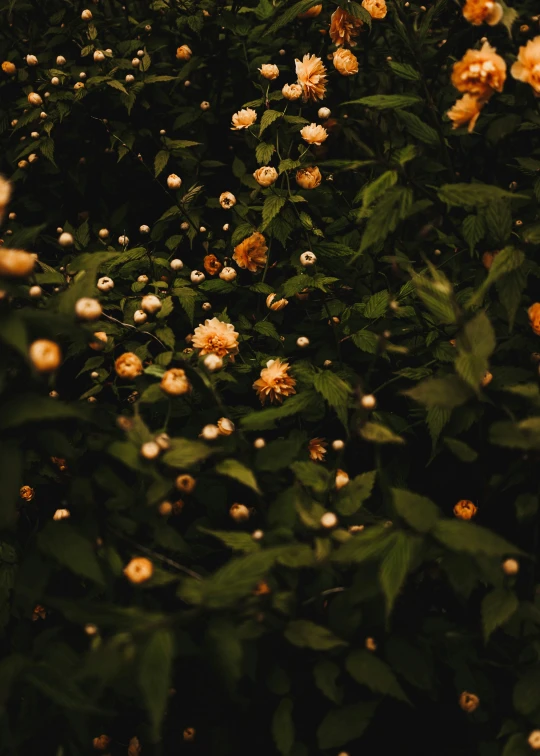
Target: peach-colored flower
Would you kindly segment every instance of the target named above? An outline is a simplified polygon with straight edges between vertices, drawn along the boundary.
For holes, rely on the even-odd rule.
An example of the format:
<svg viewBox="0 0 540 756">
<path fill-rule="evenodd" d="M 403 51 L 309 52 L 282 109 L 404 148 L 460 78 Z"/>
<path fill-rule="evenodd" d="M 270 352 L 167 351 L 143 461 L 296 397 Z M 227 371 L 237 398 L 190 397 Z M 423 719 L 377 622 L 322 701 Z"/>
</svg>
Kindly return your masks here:
<svg viewBox="0 0 540 756">
<path fill-rule="evenodd" d="M 533 332 L 537 335 L 540 335 L 540 303 L 536 302 L 528 308 L 528 315 Z"/>
<path fill-rule="evenodd" d="M 10 61 L 3 61 L 1 67 L 3 72 L 7 74 L 8 75 L 12 75 L 16 72 L 16 68 L 15 64 Z"/>
<path fill-rule="evenodd" d="M 263 77 L 269 80 L 273 80 L 279 77 L 279 69 L 277 65 L 273 64 L 264 64 L 258 69 Z"/>
<path fill-rule="evenodd" d="M 32 487 L 28 485 L 25 485 L 21 487 L 19 492 L 20 498 L 26 501 L 30 501 L 34 498 L 35 492 Z"/>
<path fill-rule="evenodd" d="M 0 223 L 2 220 L 4 211 L 9 201 L 11 194 L 11 186 L 10 182 L 5 179 L 0 175 Z"/>
<path fill-rule="evenodd" d="M 266 265 L 267 258 L 266 253 L 268 249 L 264 236 L 258 232 L 256 232 L 244 240 L 235 247 L 233 258 L 240 267 L 255 273 Z"/>
<path fill-rule="evenodd" d="M 324 438 L 317 437 L 310 440 L 308 444 L 308 452 L 311 460 L 316 461 L 323 461 L 327 450 L 326 448 L 328 445 Z"/>
<path fill-rule="evenodd" d="M 294 387 L 296 383 L 295 379 L 288 374 L 289 366 L 287 362 L 282 363 L 280 359 L 268 361 L 267 366 L 261 370 L 260 378 L 254 382 L 253 387 L 256 391 L 263 406 L 268 398 L 271 403 L 282 403 L 283 398 L 296 393 Z"/>
<path fill-rule="evenodd" d="M 153 575 L 153 565 L 151 561 L 144 557 L 136 557 L 131 560 L 124 570 L 124 573 L 130 582 L 137 584 L 148 580 Z"/>
<path fill-rule="evenodd" d="M 325 95 L 327 74 L 321 59 L 315 55 L 305 54 L 301 62 L 299 59 L 295 59 L 296 70 L 298 81 L 302 88 L 304 101 L 312 100 L 314 101 L 322 99 Z"/>
<path fill-rule="evenodd" d="M 296 181 L 299 186 L 304 189 L 313 189 L 318 187 L 322 181 L 322 176 L 320 170 L 317 166 L 312 166 L 299 169 L 296 174 Z"/>
<path fill-rule="evenodd" d="M 369 13 L 372 18 L 379 19 L 383 19 L 387 14 L 387 8 L 385 0 L 362 0 L 362 7 Z"/>
<path fill-rule="evenodd" d="M 246 108 L 240 110 L 232 116 L 232 130 L 238 130 L 250 127 L 252 125 L 257 121 L 257 115 L 256 111 L 250 108 Z"/>
<path fill-rule="evenodd" d="M 453 85 L 460 91 L 474 95 L 482 99 L 488 99 L 496 91 L 501 93 L 506 79 L 506 64 L 503 58 L 496 54 L 496 50 L 486 41 L 480 50 L 468 50 L 462 59 L 454 64 L 451 80 Z"/>
<path fill-rule="evenodd" d="M 36 371 L 44 374 L 53 372 L 58 369 L 62 362 L 62 353 L 60 348 L 57 343 L 47 339 L 38 339 L 31 344 L 29 350 L 29 358 Z"/>
<path fill-rule="evenodd" d="M 467 0 L 462 12 L 465 19 L 470 23 L 474 25 L 480 25 L 484 23 L 494 26 L 500 22 L 504 13 L 503 8 L 500 4 L 491 0 Z"/>
<path fill-rule="evenodd" d="M 177 368 L 173 368 L 168 370 L 163 374 L 160 385 L 163 392 L 170 396 L 179 396 L 188 393 L 191 389 L 190 383 L 183 369 Z"/>
<path fill-rule="evenodd" d="M 188 45 L 185 44 L 177 48 L 176 54 L 176 58 L 180 60 L 185 60 L 185 61 L 189 60 L 192 56 L 192 51 Z"/>
<path fill-rule="evenodd" d="M 210 254 L 205 256 L 203 262 L 203 266 L 206 272 L 210 275 L 214 275 L 220 272 L 223 266 L 219 260 L 214 254 Z"/>
<path fill-rule="evenodd" d="M 127 352 L 118 357 L 115 363 L 115 370 L 118 376 L 123 379 L 132 379 L 142 374 L 143 370 L 143 366 L 139 357 L 135 353 Z"/>
<path fill-rule="evenodd" d="M 453 509 L 454 514 L 458 519 L 467 520 L 471 519 L 476 515 L 477 509 L 476 505 L 472 501 L 468 500 L 461 500 L 457 502 Z"/>
<path fill-rule="evenodd" d="M 234 325 L 219 320 L 215 317 L 206 321 L 195 329 L 192 340 L 192 346 L 200 350 L 200 355 L 213 354 L 222 357 L 229 355 L 232 357 L 238 353 L 238 334 L 234 329 Z"/>
<path fill-rule="evenodd" d="M 301 129 L 300 133 L 303 139 L 309 144 L 321 145 L 328 137 L 328 133 L 323 126 L 312 123 L 307 125 Z"/>
<path fill-rule="evenodd" d="M 468 130 L 470 134 L 475 127 L 485 101 L 466 93 L 462 98 L 457 101 L 447 113 L 448 118 L 453 122 L 453 130 L 468 124 Z"/>
<path fill-rule="evenodd" d="M 343 45 L 352 45 L 356 44 L 355 40 L 359 33 L 363 23 L 360 19 L 353 16 L 341 8 L 337 8 L 331 16 L 330 32 L 330 36 L 333 43 L 338 46 Z"/>
<path fill-rule="evenodd" d="M 292 101 L 299 99 L 302 95 L 302 88 L 299 84 L 293 83 L 295 84 L 285 84 L 282 89 L 282 93 L 285 98 Z"/>
<path fill-rule="evenodd" d="M 317 17 L 321 12 L 323 7 L 322 4 L 318 4 L 303 13 L 298 14 L 298 19 L 307 19 Z"/>
<path fill-rule="evenodd" d="M 264 187 L 267 187 L 274 183 L 278 178 L 278 173 L 274 167 L 268 166 L 263 166 L 255 171 L 253 175 L 258 184 Z"/>
<path fill-rule="evenodd" d="M 481 387 L 485 387 L 490 384 L 493 379 L 493 376 L 491 372 L 487 371 L 486 371 L 481 381 Z"/>
<path fill-rule="evenodd" d="M 540 35 L 533 39 L 529 40 L 525 46 L 520 47 L 518 55 L 518 60 L 512 65 L 511 72 L 513 78 L 528 84 L 532 87 L 536 96 L 540 96 Z"/>
<path fill-rule="evenodd" d="M 540 750 L 540 730 L 533 730 L 529 735 L 528 739 L 528 743 L 532 750 Z"/>
<path fill-rule="evenodd" d="M 358 73 L 358 61 L 355 55 L 350 50 L 340 47 L 334 52 L 333 59 L 333 63 L 336 70 L 343 76 L 349 76 Z"/>
<path fill-rule="evenodd" d="M 34 267 L 36 259 L 35 255 L 22 250 L 1 248 L 0 251 L 0 276 L 17 278 L 26 276 L 30 274 Z"/>
<path fill-rule="evenodd" d="M 266 305 L 270 310 L 275 311 L 279 311 L 285 308 L 288 304 L 288 300 L 283 298 L 276 300 L 276 293 L 270 293 L 266 299 Z"/>
</svg>

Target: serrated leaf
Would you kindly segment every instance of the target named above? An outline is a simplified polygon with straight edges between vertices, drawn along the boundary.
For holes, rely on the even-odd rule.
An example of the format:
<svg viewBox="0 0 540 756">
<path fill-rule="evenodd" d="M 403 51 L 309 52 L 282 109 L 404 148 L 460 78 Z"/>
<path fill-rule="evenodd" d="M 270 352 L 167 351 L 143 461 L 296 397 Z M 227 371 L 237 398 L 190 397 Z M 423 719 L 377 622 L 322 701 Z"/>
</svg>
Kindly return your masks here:
<svg viewBox="0 0 540 756">
<path fill-rule="evenodd" d="M 395 61 L 389 61 L 389 65 L 393 72 L 397 74 L 401 78 L 410 81 L 417 81 L 421 80 L 421 76 L 419 72 L 412 66 L 408 64 L 402 63 Z"/>
<path fill-rule="evenodd" d="M 380 339 L 378 335 L 368 330 L 362 330 L 352 335 L 352 342 L 361 350 L 371 354 L 376 354 L 380 347 Z"/>
<path fill-rule="evenodd" d="M 255 155 L 258 163 L 262 165 L 267 165 L 271 159 L 275 149 L 274 145 L 268 143 L 260 142 L 257 146 Z"/>
<path fill-rule="evenodd" d="M 394 536 L 393 540 L 382 561 L 380 566 L 379 577 L 380 581 L 386 601 L 386 610 L 388 616 L 391 612 L 396 598 L 405 582 L 413 561 L 415 541 L 411 536 L 401 532 L 396 532 Z"/>
<path fill-rule="evenodd" d="M 147 642 L 142 651 L 139 666 L 139 683 L 150 718 L 152 729 L 152 739 L 155 743 L 159 740 L 161 732 L 161 724 L 164 717 L 169 693 L 174 645 L 174 639 L 171 631 L 164 628 L 155 631 Z"/>
<path fill-rule="evenodd" d="M 503 199 L 527 199 L 526 196 L 505 190 L 499 187 L 478 182 L 469 184 L 465 183 L 448 184 L 441 186 L 437 193 L 440 199 L 450 207 L 454 206 L 470 208 L 487 206 L 491 202 Z"/>
<path fill-rule="evenodd" d="M 422 142 L 431 146 L 435 146 L 439 144 L 439 138 L 435 129 L 429 125 L 423 120 L 414 114 L 406 111 L 397 111 L 396 115 L 398 119 L 404 126 L 407 132 Z"/>
<path fill-rule="evenodd" d="M 201 442 L 181 438 L 171 439 L 169 448 L 162 457 L 163 462 L 168 465 L 181 469 L 186 469 L 208 458 L 215 450 Z"/>
<path fill-rule="evenodd" d="M 376 479 L 377 471 L 373 470 L 359 475 L 354 478 L 345 486 L 339 491 L 335 506 L 338 512 L 346 516 L 354 514 L 370 496 Z"/>
<path fill-rule="evenodd" d="M 414 387 L 402 392 L 427 408 L 438 407 L 444 409 L 450 410 L 463 404 L 473 396 L 472 390 L 460 379 L 456 376 L 449 375 L 442 378 L 429 378 L 421 382 Z"/>
<path fill-rule="evenodd" d="M 209 529 L 199 526 L 198 530 L 213 536 L 223 542 L 228 547 L 234 551 L 238 551 L 244 553 L 252 553 L 260 550 L 260 545 L 252 538 L 251 534 L 243 532 L 235 532 L 221 531 Z"/>
<path fill-rule="evenodd" d="M 480 312 L 474 318 L 470 320 L 458 334 L 456 341 L 456 346 L 458 353 L 455 363 L 456 370 L 463 380 L 477 391 L 480 383 L 488 368 L 488 360 L 496 346 L 496 338 L 489 319 L 484 312 Z"/>
<path fill-rule="evenodd" d="M 314 377 L 313 384 L 317 392 L 319 392 L 332 408 L 334 408 L 341 422 L 346 429 L 348 425 L 348 400 L 351 393 L 350 386 L 329 370 L 318 372 Z"/>
<path fill-rule="evenodd" d="M 316 493 L 324 493 L 328 488 L 330 481 L 330 476 L 328 470 L 324 467 L 312 461 L 297 461 L 290 465 L 300 483 L 310 488 Z"/>
<path fill-rule="evenodd" d="M 333 662 L 327 659 L 322 659 L 313 667 L 314 680 L 317 687 L 327 698 L 337 704 L 340 704 L 343 696 L 343 691 L 337 686 L 337 679 L 340 673 L 340 668 Z"/>
<path fill-rule="evenodd" d="M 254 474 L 251 470 L 236 459 L 224 459 L 216 465 L 215 471 L 220 475 L 226 476 L 234 479 L 258 493 L 260 492 L 257 481 Z"/>
<path fill-rule="evenodd" d="M 169 160 L 170 156 L 170 152 L 166 150 L 161 150 L 155 155 L 154 166 L 154 173 L 155 177 L 159 176 L 166 166 Z"/>
<path fill-rule="evenodd" d="M 454 455 L 462 462 L 472 462 L 476 461 L 478 457 L 478 453 L 467 444 L 461 440 L 448 437 L 443 438 L 445 444 Z"/>
<path fill-rule="evenodd" d="M 368 421 L 360 428 L 359 432 L 362 438 L 367 441 L 378 444 L 393 443 L 401 444 L 405 442 L 403 438 L 395 433 L 389 428 L 378 422 Z"/>
<path fill-rule="evenodd" d="M 286 203 L 286 198 L 276 195 L 271 194 L 265 198 L 265 200 L 262 211 L 262 225 L 261 230 L 264 230 L 274 218 L 275 218 Z"/>
<path fill-rule="evenodd" d="M 96 556 L 93 543 L 68 523 L 62 522 L 49 522 L 38 536 L 38 543 L 40 550 L 79 576 L 87 578 L 100 585 L 105 584 L 101 568 Z"/>
<path fill-rule="evenodd" d="M 374 692 L 377 693 L 390 696 L 398 700 L 408 702 L 408 699 L 391 669 L 385 662 L 372 653 L 366 650 L 355 650 L 347 657 L 346 664 L 347 671 L 356 682 L 367 687 Z"/>
<path fill-rule="evenodd" d="M 361 737 L 368 726 L 375 712 L 377 704 L 373 703 L 361 702 L 328 711 L 317 730 L 317 736 L 318 744 L 321 749 L 337 748 Z"/>
<path fill-rule="evenodd" d="M 265 31 L 264 36 L 272 35 L 281 28 L 291 22 L 300 14 L 305 12 L 317 4 L 317 0 L 300 0 L 289 8 L 282 14 L 278 17 L 278 19 Z"/>
<path fill-rule="evenodd" d="M 463 220 L 462 229 L 463 237 L 469 246 L 469 248 L 472 252 L 476 247 L 477 243 L 482 240 L 485 235 L 486 230 L 483 218 L 480 214 L 475 215 L 469 215 Z"/>
<path fill-rule="evenodd" d="M 128 95 L 128 92 L 123 84 L 119 81 L 114 79 L 107 80 L 107 85 L 121 92 L 126 95 Z"/>
<path fill-rule="evenodd" d="M 455 520 L 444 520 L 438 522 L 432 533 L 435 538 L 451 550 L 467 552 L 473 554 L 481 553 L 490 556 L 502 557 L 506 555 L 524 553 L 519 549 L 495 533 L 473 523 Z"/>
<path fill-rule="evenodd" d="M 436 524 L 440 517 L 440 513 L 438 507 L 428 498 L 414 493 L 405 489 L 393 488 L 392 492 L 396 511 L 409 525 L 419 532 L 424 533 L 429 532 Z"/>
<path fill-rule="evenodd" d="M 366 303 L 365 307 L 362 314 L 365 318 L 372 319 L 376 319 L 382 317 L 387 311 L 389 299 L 389 295 L 387 291 L 383 290 L 372 295 Z"/>
<path fill-rule="evenodd" d="M 284 115 L 279 111 L 268 109 L 264 113 L 261 119 L 259 137 L 261 137 L 264 131 L 275 121 Z"/>
<path fill-rule="evenodd" d="M 322 651 L 346 645 L 346 642 L 336 636 L 327 628 L 316 624 L 308 620 L 292 620 L 286 627 L 284 633 L 286 639 L 295 646 L 309 648 Z"/>
<path fill-rule="evenodd" d="M 366 96 L 357 100 L 347 101 L 340 105 L 362 105 L 376 109 L 396 109 L 408 107 L 415 105 L 421 102 L 420 98 L 416 96 L 394 94 L 396 95 L 372 95 Z"/>
<path fill-rule="evenodd" d="M 487 642 L 493 631 L 505 623 L 515 612 L 519 606 L 519 602 L 514 592 L 504 588 L 496 588 L 486 595 L 482 601 L 481 610 L 484 639 Z"/>
</svg>

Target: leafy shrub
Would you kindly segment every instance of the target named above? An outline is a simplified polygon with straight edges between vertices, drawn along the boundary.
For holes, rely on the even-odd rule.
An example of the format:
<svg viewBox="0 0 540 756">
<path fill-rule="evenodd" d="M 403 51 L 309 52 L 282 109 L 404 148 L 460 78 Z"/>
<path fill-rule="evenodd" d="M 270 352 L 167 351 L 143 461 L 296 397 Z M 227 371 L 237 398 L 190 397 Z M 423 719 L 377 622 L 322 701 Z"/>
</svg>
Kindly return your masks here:
<svg viewBox="0 0 540 756">
<path fill-rule="evenodd" d="M 539 336 L 540 151 L 538 10 L 536 1 L 435 0 L 423 6 L 399 0 L 94 0 L 90 8 L 60 1 L 1 0 L 0 167 L 10 185 L 0 257 L 1 754 L 336 754 L 345 748 L 352 753 L 520 756 L 540 747 L 540 615 L 537 606 L 538 468 L 540 450 Z M 0 205 L 7 205 L 8 183 L 0 184 Z"/>
</svg>

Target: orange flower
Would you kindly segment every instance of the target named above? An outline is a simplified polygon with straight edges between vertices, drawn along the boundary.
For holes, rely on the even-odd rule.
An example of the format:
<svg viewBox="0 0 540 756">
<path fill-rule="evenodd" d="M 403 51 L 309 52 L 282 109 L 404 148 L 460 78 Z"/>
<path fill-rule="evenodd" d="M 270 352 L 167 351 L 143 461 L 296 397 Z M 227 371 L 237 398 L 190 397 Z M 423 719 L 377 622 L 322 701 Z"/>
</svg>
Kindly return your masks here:
<svg viewBox="0 0 540 756">
<path fill-rule="evenodd" d="M 176 54 L 176 58 L 180 60 L 189 60 L 192 56 L 192 51 L 188 45 L 185 44 L 177 48 Z"/>
<path fill-rule="evenodd" d="M 28 485 L 25 485 L 20 488 L 20 493 L 19 491 L 20 498 L 26 501 L 30 501 L 34 498 L 35 492 L 32 487 Z"/>
<path fill-rule="evenodd" d="M 10 61 L 3 61 L 1 67 L 3 72 L 7 74 L 8 75 L 13 75 L 16 71 L 16 66 Z"/>
<path fill-rule="evenodd" d="M 266 595 L 270 593 L 271 593 L 271 589 L 268 584 L 264 581 L 260 581 L 257 585 L 253 592 L 254 595 L 259 596 Z"/>
<path fill-rule="evenodd" d="M 481 381 L 481 387 L 485 387 L 490 384 L 493 379 L 493 376 L 491 372 L 487 371 L 486 371 Z"/>
<path fill-rule="evenodd" d="M 214 275 L 220 272 L 223 266 L 219 259 L 213 254 L 204 256 L 203 265 L 206 272 L 210 275 Z"/>
<path fill-rule="evenodd" d="M 126 352 L 115 360 L 115 370 L 118 376 L 123 379 L 132 379 L 142 374 L 143 372 L 143 366 L 139 357 L 134 353 L 130 352 Z"/>
<path fill-rule="evenodd" d="M 453 130 L 468 124 L 468 132 L 472 133 L 485 102 L 469 94 L 465 94 L 462 98 L 457 101 L 446 114 L 453 123 Z"/>
<path fill-rule="evenodd" d="M 462 12 L 465 19 L 470 23 L 474 25 L 479 25 L 486 23 L 493 26 L 499 23 L 504 13 L 503 8 L 500 4 L 491 0 L 467 0 Z"/>
<path fill-rule="evenodd" d="M 454 507 L 453 511 L 455 516 L 459 519 L 465 520 L 469 520 L 473 518 L 477 512 L 477 508 L 474 503 L 468 500 L 460 500 Z"/>
<path fill-rule="evenodd" d="M 269 397 L 271 403 L 282 403 L 283 398 L 296 393 L 294 387 L 296 383 L 295 379 L 288 374 L 289 364 L 286 362 L 282 363 L 280 359 L 268 361 L 266 368 L 261 369 L 260 378 L 254 382 L 253 387 L 256 391 L 263 406 Z"/>
<path fill-rule="evenodd" d="M 95 750 L 104 751 L 108 748 L 111 742 L 111 738 L 107 735 L 103 734 L 93 739 L 93 746 Z"/>
<path fill-rule="evenodd" d="M 0 276 L 18 278 L 25 277 L 31 273 L 34 267 L 36 259 L 35 255 L 22 250 L 1 248 L 0 251 Z M 3 211 L 3 207 L 0 209 Z"/>
<path fill-rule="evenodd" d="M 144 557 L 136 557 L 131 560 L 124 570 L 124 573 L 130 582 L 137 584 L 144 582 L 149 579 L 150 579 L 153 573 L 153 565 L 151 561 Z"/>
<path fill-rule="evenodd" d="M 363 23 L 359 18 L 354 17 L 346 11 L 338 7 L 331 17 L 330 32 L 330 36 L 333 43 L 338 46 L 343 45 L 352 45 L 356 44 L 355 39 L 358 36 Z"/>
<path fill-rule="evenodd" d="M 314 101 L 322 99 L 325 95 L 327 74 L 321 59 L 315 55 L 305 54 L 301 62 L 299 59 L 295 60 L 298 82 L 302 88 L 304 101 L 312 100 Z"/>
<path fill-rule="evenodd" d="M 241 268 L 247 269 L 251 272 L 256 273 L 265 266 L 267 260 L 266 253 L 268 249 L 263 235 L 257 232 L 244 240 L 235 247 L 233 258 Z"/>
<path fill-rule="evenodd" d="M 232 357 L 238 353 L 238 334 L 234 329 L 232 324 L 220 321 L 217 317 L 205 321 L 204 325 L 200 325 L 195 329 L 192 340 L 192 346 L 200 350 L 200 355 L 213 354 L 222 357 L 229 355 Z"/>
<path fill-rule="evenodd" d="M 496 91 L 501 93 L 506 79 L 506 64 L 503 58 L 496 54 L 496 50 L 486 41 L 480 50 L 468 50 L 462 59 L 454 64 L 451 80 L 454 87 L 460 91 L 474 95 L 482 99 L 488 99 Z"/>
<path fill-rule="evenodd" d="M 308 167 L 299 169 L 296 174 L 296 181 L 299 186 L 304 189 L 313 189 L 318 187 L 322 181 L 322 176 L 320 170 L 317 166 Z"/>
<path fill-rule="evenodd" d="M 529 41 L 525 46 L 520 47 L 518 55 L 518 60 L 512 65 L 511 72 L 513 78 L 528 84 L 532 87 L 536 96 L 540 96 L 540 35 Z"/>
<path fill-rule="evenodd" d="M 474 711 L 478 708 L 480 702 L 478 697 L 475 694 L 465 691 L 460 695 L 459 702 L 460 707 L 466 712 L 470 713 Z"/>
<path fill-rule="evenodd" d="M 540 303 L 536 302 L 528 308 L 528 315 L 533 332 L 537 335 L 540 335 Z"/>
<path fill-rule="evenodd" d="M 302 19 L 307 19 L 317 17 L 321 12 L 323 7 L 322 4 L 319 4 L 314 6 L 305 12 L 298 14 L 297 18 Z"/>
<path fill-rule="evenodd" d="M 377 19 L 383 19 L 387 14 L 387 8 L 385 0 L 362 0 L 362 7 L 367 10 L 371 17 Z"/>
<path fill-rule="evenodd" d="M 349 50 L 343 48 L 339 48 L 334 52 L 333 59 L 333 63 L 336 70 L 343 76 L 349 76 L 358 73 L 358 61 L 355 55 Z"/>
<path fill-rule="evenodd" d="M 326 448 L 328 445 L 324 438 L 317 437 L 310 440 L 308 444 L 308 449 L 309 455 L 311 460 L 316 461 L 323 461 L 325 455 L 327 450 Z"/>
<path fill-rule="evenodd" d="M 42 605 L 36 605 L 33 611 L 32 617 L 32 621 L 36 621 L 39 619 L 45 619 L 47 615 L 47 613 L 45 609 Z"/>
</svg>

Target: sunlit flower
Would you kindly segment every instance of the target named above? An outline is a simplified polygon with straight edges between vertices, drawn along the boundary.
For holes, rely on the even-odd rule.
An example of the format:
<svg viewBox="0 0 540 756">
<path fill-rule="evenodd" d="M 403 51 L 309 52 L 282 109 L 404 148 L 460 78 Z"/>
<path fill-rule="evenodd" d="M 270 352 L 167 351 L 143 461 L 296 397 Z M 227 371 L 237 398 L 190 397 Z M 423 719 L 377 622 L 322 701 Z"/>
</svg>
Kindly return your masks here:
<svg viewBox="0 0 540 756">
<path fill-rule="evenodd" d="M 278 173 L 274 167 L 268 166 L 264 166 L 257 169 L 253 174 L 254 177 L 258 184 L 264 187 L 267 187 L 274 183 L 278 178 Z"/>
<path fill-rule="evenodd" d="M 279 77 L 279 69 L 277 65 L 273 64 L 264 64 L 258 69 L 263 77 L 269 80 L 273 80 Z"/>
<path fill-rule="evenodd" d="M 540 35 L 533 39 L 529 40 L 525 46 L 520 47 L 517 61 L 512 65 L 511 72 L 513 78 L 528 84 L 532 87 L 536 96 L 540 96 Z"/>
<path fill-rule="evenodd" d="M 466 500 L 460 500 L 453 508 L 454 515 L 459 519 L 466 520 L 470 520 L 476 515 L 477 509 L 476 505 L 472 501 Z"/>
<path fill-rule="evenodd" d="M 266 254 L 268 250 L 264 236 L 258 232 L 256 232 L 244 240 L 235 247 L 233 258 L 241 268 L 244 268 L 254 273 L 261 269 L 265 266 L 267 259 Z"/>
<path fill-rule="evenodd" d="M 285 98 L 292 101 L 299 99 L 302 95 L 302 88 L 299 84 L 293 83 L 295 84 L 285 84 L 282 89 L 282 93 Z"/>
<path fill-rule="evenodd" d="M 341 8 L 337 8 L 331 16 L 330 32 L 330 36 L 333 43 L 338 46 L 343 45 L 354 45 L 356 37 L 358 36 L 363 23 L 360 19 L 353 16 Z"/>
<path fill-rule="evenodd" d="M 131 560 L 124 570 L 124 573 L 130 582 L 137 584 L 148 580 L 153 575 L 153 565 L 151 561 L 144 557 L 136 557 Z"/>
<path fill-rule="evenodd" d="M 312 123 L 305 126 L 301 129 L 300 133 L 303 139 L 309 144 L 321 145 L 328 137 L 328 133 L 323 126 Z"/>
<path fill-rule="evenodd" d="M 296 183 L 303 189 L 313 189 L 318 187 L 322 181 L 322 176 L 320 170 L 317 166 L 308 167 L 299 169 L 296 174 Z"/>
<path fill-rule="evenodd" d="M 203 266 L 206 272 L 210 275 L 214 275 L 218 273 L 222 269 L 223 265 L 219 260 L 214 254 L 210 254 L 205 256 L 203 262 Z"/>
<path fill-rule="evenodd" d="M 237 130 L 247 128 L 255 123 L 257 119 L 257 115 L 256 111 L 250 108 L 246 108 L 240 110 L 232 116 L 232 130 Z"/>
<path fill-rule="evenodd" d="M 303 96 L 305 101 L 311 100 L 315 101 L 323 98 L 326 91 L 326 80 L 327 78 L 326 69 L 321 59 L 315 55 L 305 54 L 301 62 L 298 58 L 295 60 L 298 83 L 302 86 Z"/>
<path fill-rule="evenodd" d="M 268 398 L 271 403 L 281 403 L 283 398 L 296 393 L 294 387 L 296 383 L 295 379 L 288 374 L 289 365 L 286 361 L 282 363 L 280 359 L 268 361 L 266 368 L 261 369 L 260 378 L 254 382 L 253 387 L 256 391 L 263 406 Z"/>
<path fill-rule="evenodd" d="M 323 6 L 322 4 L 318 4 L 302 13 L 298 14 L 298 19 L 307 19 L 317 17 L 321 13 Z"/>
<path fill-rule="evenodd" d="M 528 315 L 532 329 L 535 334 L 540 335 L 540 303 L 536 302 L 528 308 Z"/>
<path fill-rule="evenodd" d="M 506 79 L 506 64 L 503 58 L 496 54 L 496 50 L 486 41 L 480 50 L 468 50 L 462 59 L 454 64 L 451 80 L 453 85 L 460 91 L 474 95 L 482 99 L 487 99 L 496 91 L 501 93 Z"/>
<path fill-rule="evenodd" d="M 500 22 L 504 13 L 503 8 L 500 4 L 491 0 L 467 0 L 462 10 L 464 18 L 470 23 L 474 25 L 480 25 L 484 23 L 494 26 Z"/>
<path fill-rule="evenodd" d="M 464 691 L 460 696 L 459 701 L 459 705 L 465 712 L 470 713 L 474 711 L 478 708 L 480 702 L 478 696 L 472 693 Z"/>
<path fill-rule="evenodd" d="M 333 61 L 334 66 L 339 73 L 344 76 L 349 76 L 358 73 L 358 61 L 355 55 L 350 50 L 340 47 L 334 52 Z"/>
<path fill-rule="evenodd" d="M 308 444 L 308 452 L 311 460 L 316 461 L 323 461 L 327 450 L 328 445 L 324 438 L 317 437 L 310 440 Z"/>
<path fill-rule="evenodd" d="M 179 396 L 188 393 L 191 389 L 190 383 L 183 369 L 177 368 L 173 368 L 168 370 L 163 374 L 160 385 L 161 389 L 169 396 Z"/>
<path fill-rule="evenodd" d="M 200 355 L 214 354 L 219 357 L 223 357 L 227 355 L 233 356 L 238 353 L 238 334 L 234 329 L 234 325 L 220 321 L 217 317 L 205 321 L 204 325 L 199 325 L 194 331 L 192 342 L 193 347 L 200 350 Z"/>
<path fill-rule="evenodd" d="M 372 18 L 377 19 L 383 19 L 387 14 L 387 8 L 385 0 L 362 0 L 362 7 L 369 13 Z"/>
<path fill-rule="evenodd" d="M 475 127 L 485 101 L 479 100 L 478 98 L 466 93 L 462 98 L 457 101 L 447 113 L 448 118 L 452 121 L 454 130 L 468 124 L 468 130 L 470 134 Z"/>
</svg>

